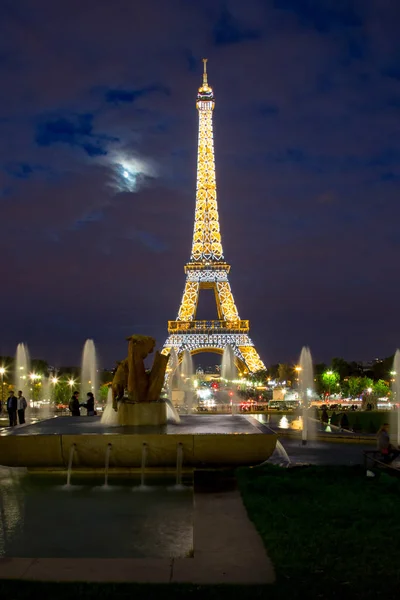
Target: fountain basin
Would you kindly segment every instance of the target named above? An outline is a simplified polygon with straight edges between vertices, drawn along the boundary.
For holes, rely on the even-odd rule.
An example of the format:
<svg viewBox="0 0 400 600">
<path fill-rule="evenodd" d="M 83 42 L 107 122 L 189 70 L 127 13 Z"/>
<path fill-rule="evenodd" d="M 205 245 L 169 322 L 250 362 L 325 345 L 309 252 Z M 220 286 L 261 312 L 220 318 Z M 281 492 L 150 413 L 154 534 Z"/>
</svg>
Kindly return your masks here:
<svg viewBox="0 0 400 600">
<path fill-rule="evenodd" d="M 4 429 L 0 434 L 0 461 L 2 465 L 17 467 L 66 469 L 72 444 L 76 444 L 72 468 L 104 468 L 105 454 L 108 444 L 112 445 L 109 467 L 121 469 L 139 468 L 141 464 L 143 443 L 147 444 L 147 468 L 176 468 L 177 444 L 182 444 L 184 468 L 213 468 L 242 465 L 256 465 L 268 459 L 275 449 L 277 434 L 251 417 L 239 415 L 190 415 L 182 417 L 179 425 L 169 423 L 163 426 L 113 427 L 101 425 L 99 417 L 60 417 L 13 429 Z"/>
<path fill-rule="evenodd" d="M 121 426 L 159 426 L 167 424 L 167 406 L 165 402 L 155 402 L 149 403 L 145 402 L 141 403 L 120 402 L 118 406 L 118 421 Z"/>
</svg>

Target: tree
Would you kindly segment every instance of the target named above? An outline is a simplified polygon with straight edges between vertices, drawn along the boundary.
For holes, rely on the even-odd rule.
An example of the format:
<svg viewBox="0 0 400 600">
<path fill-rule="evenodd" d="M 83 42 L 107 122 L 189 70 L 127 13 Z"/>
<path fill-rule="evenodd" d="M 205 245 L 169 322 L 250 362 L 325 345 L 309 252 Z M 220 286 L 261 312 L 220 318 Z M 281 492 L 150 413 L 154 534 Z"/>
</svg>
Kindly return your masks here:
<svg viewBox="0 0 400 600">
<path fill-rule="evenodd" d="M 373 387 L 373 383 L 374 383 L 372 379 L 367 377 L 356 377 L 352 376 L 354 377 L 349 377 L 347 382 L 348 386 L 348 395 L 353 398 L 358 397 L 365 391 L 370 390 L 372 391 Z"/>
<path fill-rule="evenodd" d="M 379 379 L 378 381 L 374 382 L 372 387 L 373 391 L 373 394 L 378 398 L 387 397 L 390 392 L 390 390 L 389 386 L 385 380 Z"/>
<path fill-rule="evenodd" d="M 339 390 L 339 375 L 336 371 L 328 370 L 322 374 L 322 379 L 323 389 L 327 392 L 329 396 L 333 393 L 337 393 Z"/>
<path fill-rule="evenodd" d="M 275 365 L 270 365 L 267 370 L 267 374 L 269 378 L 273 380 L 278 379 L 279 375 L 279 364 L 273 364 Z"/>
<path fill-rule="evenodd" d="M 33 373 L 35 373 L 43 375 L 48 375 L 49 370 L 49 366 L 48 362 L 42 359 L 33 359 L 31 362 L 31 369 Z"/>
<path fill-rule="evenodd" d="M 332 359 L 331 366 L 331 370 L 337 373 L 338 373 L 340 380 L 342 380 L 350 376 L 351 372 L 351 367 L 349 363 L 342 358 L 338 357 Z"/>
<path fill-rule="evenodd" d="M 294 370 L 292 366 L 288 364 L 282 363 L 283 364 L 279 364 L 278 373 L 278 378 L 280 382 L 284 382 L 284 381 L 289 385 L 290 385 L 294 378 Z"/>
</svg>

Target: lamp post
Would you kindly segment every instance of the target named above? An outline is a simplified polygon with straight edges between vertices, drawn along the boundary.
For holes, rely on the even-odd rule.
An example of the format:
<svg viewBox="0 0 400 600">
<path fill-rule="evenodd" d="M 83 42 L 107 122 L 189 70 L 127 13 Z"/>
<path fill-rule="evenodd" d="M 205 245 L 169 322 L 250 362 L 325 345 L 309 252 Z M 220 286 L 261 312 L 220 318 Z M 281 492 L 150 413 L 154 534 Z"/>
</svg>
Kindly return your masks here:
<svg viewBox="0 0 400 600">
<path fill-rule="evenodd" d="M 327 375 L 329 376 L 328 385 L 328 400 L 330 399 L 331 391 L 331 378 L 333 374 L 333 371 L 329 370 L 331 371 L 327 371 Z"/>
<path fill-rule="evenodd" d="M 4 400 L 4 377 L 6 370 L 4 367 L 0 367 L 1 386 L 1 401 L 0 412 L 1 412 Z"/>
</svg>

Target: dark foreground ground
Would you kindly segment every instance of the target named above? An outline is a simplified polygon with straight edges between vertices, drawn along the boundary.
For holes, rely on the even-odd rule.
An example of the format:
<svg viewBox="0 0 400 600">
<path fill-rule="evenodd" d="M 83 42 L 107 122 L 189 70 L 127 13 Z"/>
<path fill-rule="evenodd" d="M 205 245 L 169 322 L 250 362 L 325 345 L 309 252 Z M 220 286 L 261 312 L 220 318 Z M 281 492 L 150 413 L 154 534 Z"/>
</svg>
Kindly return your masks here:
<svg viewBox="0 0 400 600">
<path fill-rule="evenodd" d="M 63 600 L 68 598 L 107 599 L 133 598 L 137 600 L 160 597 L 166 600 L 184 598 L 227 598 L 255 599 L 340 598 L 398 598 L 400 590 L 400 480 L 384 473 L 374 478 L 367 478 L 361 466 L 316 466 L 285 469 L 272 465 L 261 467 L 239 469 L 236 474 L 245 505 L 261 536 L 276 569 L 277 583 L 271 586 L 232 586 L 61 584 L 0 581 L 1 598 L 13 599 L 38 598 Z"/>
</svg>

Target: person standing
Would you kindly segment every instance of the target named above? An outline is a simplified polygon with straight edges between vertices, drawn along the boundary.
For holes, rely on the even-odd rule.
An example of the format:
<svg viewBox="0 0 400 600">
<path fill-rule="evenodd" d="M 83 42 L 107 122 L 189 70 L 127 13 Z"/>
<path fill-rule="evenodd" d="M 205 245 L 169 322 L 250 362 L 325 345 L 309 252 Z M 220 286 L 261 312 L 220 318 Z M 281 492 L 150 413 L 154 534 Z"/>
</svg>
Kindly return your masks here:
<svg viewBox="0 0 400 600">
<path fill-rule="evenodd" d="M 87 395 L 87 400 L 86 404 L 82 405 L 86 408 L 87 412 L 87 416 L 95 416 L 96 414 L 94 407 L 95 400 L 92 392 L 88 392 Z"/>
<path fill-rule="evenodd" d="M 17 401 L 17 397 L 15 396 L 13 391 L 11 391 L 9 396 L 7 400 L 7 410 L 9 417 L 9 426 L 12 427 L 17 425 L 17 407 L 18 403 Z"/>
<path fill-rule="evenodd" d="M 24 424 L 25 422 L 25 411 L 27 407 L 27 402 L 21 390 L 19 392 L 18 390 L 17 405 L 17 410 L 18 414 L 19 424 Z"/>
<path fill-rule="evenodd" d="M 75 391 L 73 394 L 71 399 L 69 403 L 69 409 L 71 413 L 71 416 L 80 416 L 79 391 Z"/>
</svg>

